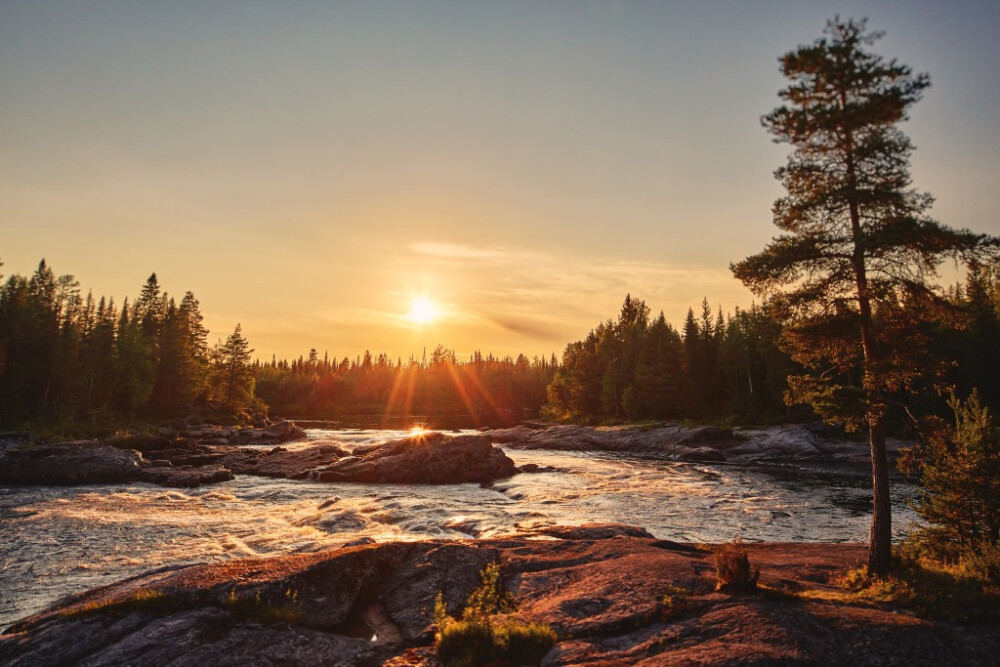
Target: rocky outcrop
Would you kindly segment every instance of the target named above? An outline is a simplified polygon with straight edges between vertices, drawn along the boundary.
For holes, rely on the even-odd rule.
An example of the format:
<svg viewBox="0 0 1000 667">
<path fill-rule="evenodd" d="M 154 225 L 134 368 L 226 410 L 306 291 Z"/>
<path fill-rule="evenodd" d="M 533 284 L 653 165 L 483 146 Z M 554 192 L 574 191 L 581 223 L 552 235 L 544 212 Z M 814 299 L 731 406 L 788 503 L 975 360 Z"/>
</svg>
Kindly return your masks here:
<svg viewBox="0 0 1000 667">
<path fill-rule="evenodd" d="M 531 422 L 513 428 L 490 431 L 493 441 L 514 449 L 545 449 L 583 451 L 607 451 L 629 453 L 656 453 L 678 461 L 731 462 L 747 463 L 769 461 L 793 461 L 811 459 L 846 462 L 862 462 L 868 460 L 868 443 L 861 440 L 852 440 L 819 424 L 794 424 L 755 429 L 747 428 L 730 429 L 711 426 L 686 426 L 675 424 L 635 427 L 628 426 L 606 427 L 591 427 L 572 425 L 554 425 Z M 892 440 L 889 444 L 890 459 L 905 443 Z"/>
<path fill-rule="evenodd" d="M 300 478 L 316 466 L 326 464 L 347 453 L 338 447 L 330 445 L 305 452 L 293 452 L 277 447 L 269 451 L 251 448 L 241 449 L 228 445 L 229 441 L 262 445 L 304 439 L 304 431 L 291 422 L 281 421 L 264 428 L 230 428 L 213 425 L 180 423 L 157 434 L 140 434 L 114 437 L 99 441 L 94 440 L 40 444 L 6 439 L 0 449 L 0 484 L 62 485 L 145 482 L 172 487 L 191 487 L 231 480 L 234 472 L 279 477 Z M 208 444 L 203 440 L 224 444 L 217 446 Z"/>
<path fill-rule="evenodd" d="M 330 464 L 350 454 L 345 449 L 333 443 L 318 443 L 310 446 L 299 446 L 293 449 L 278 447 L 268 450 L 244 448 L 231 448 L 220 456 L 219 462 L 237 474 L 247 474 L 278 478 L 301 479 L 307 477 L 310 471 Z"/>
<path fill-rule="evenodd" d="M 715 592 L 711 550 L 690 545 L 679 545 L 642 536 L 641 529 L 605 526 L 563 533 L 572 539 L 541 540 L 513 537 L 486 540 L 372 544 L 326 552 L 192 566 L 154 572 L 63 600 L 51 609 L 17 623 L 0 636 L 0 663 L 7 665 L 249 664 L 435 665 L 433 611 L 435 596 L 440 592 L 450 614 L 458 615 L 486 563 L 500 562 L 503 586 L 516 597 L 520 620 L 550 624 L 560 639 L 543 660 L 543 665 L 616 664 L 833 664 L 992 665 L 1000 648 L 1000 632 L 994 627 L 963 627 L 926 621 L 877 607 L 847 605 L 833 596 L 832 578 L 866 558 L 863 545 L 792 544 L 748 545 L 750 560 L 761 568 L 761 584 L 787 593 L 744 597 Z M 685 602 L 683 611 L 667 609 L 664 596 Z M 816 590 L 825 601 L 786 592 Z"/>
<path fill-rule="evenodd" d="M 292 422 L 282 420 L 265 427 L 248 427 L 226 426 L 193 422 L 189 424 L 183 421 L 174 422 L 169 426 L 160 429 L 158 437 L 169 440 L 186 439 L 205 445 L 273 445 L 305 439 L 305 431 Z"/>
<path fill-rule="evenodd" d="M 69 485 L 99 483 L 120 483 L 138 480 L 145 460 L 139 452 L 106 445 L 91 441 L 68 442 L 39 444 L 25 444 L 8 448 L 0 452 L 0 484 Z"/>
<path fill-rule="evenodd" d="M 414 434 L 404 439 L 384 444 L 354 456 L 345 457 L 328 466 L 310 472 L 309 478 L 320 481 L 339 482 L 444 484 L 476 482 L 485 483 L 512 476 L 519 471 L 513 462 L 501 449 L 493 447 L 489 435 L 464 435 L 452 437 L 440 433 Z"/>
</svg>

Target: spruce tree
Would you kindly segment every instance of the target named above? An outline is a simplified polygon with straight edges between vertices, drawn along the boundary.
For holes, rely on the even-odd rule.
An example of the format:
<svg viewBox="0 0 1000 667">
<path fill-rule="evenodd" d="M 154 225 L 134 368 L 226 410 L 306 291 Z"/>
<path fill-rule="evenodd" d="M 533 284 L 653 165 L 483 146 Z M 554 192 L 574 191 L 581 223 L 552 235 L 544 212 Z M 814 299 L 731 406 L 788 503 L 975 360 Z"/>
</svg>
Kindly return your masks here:
<svg viewBox="0 0 1000 667">
<path fill-rule="evenodd" d="M 783 344 L 796 360 L 806 366 L 808 373 L 790 378 L 790 401 L 810 403 L 824 418 L 851 428 L 868 429 L 873 479 L 873 509 L 868 566 L 873 575 L 887 572 L 890 563 L 891 515 L 884 427 L 890 395 L 907 388 L 920 368 L 908 355 L 917 345 L 898 345 L 900 332 L 907 331 L 923 305 L 939 301 L 932 282 L 941 259 L 950 255 L 972 259 L 997 243 L 987 237 L 945 227 L 925 216 L 933 198 L 910 187 L 909 156 L 913 146 L 897 125 L 929 85 L 929 77 L 868 50 L 881 33 L 866 33 L 866 22 L 832 20 L 828 24 L 823 38 L 782 55 L 779 67 L 790 84 L 778 94 L 786 102 L 763 118 L 763 124 L 778 140 L 794 147 L 786 165 L 775 172 L 788 193 L 773 204 L 774 222 L 785 233 L 772 241 L 762 252 L 731 266 L 734 272 L 753 292 L 770 300 L 774 314 L 784 323 Z M 851 371 L 860 366 L 860 379 Z"/>
</svg>

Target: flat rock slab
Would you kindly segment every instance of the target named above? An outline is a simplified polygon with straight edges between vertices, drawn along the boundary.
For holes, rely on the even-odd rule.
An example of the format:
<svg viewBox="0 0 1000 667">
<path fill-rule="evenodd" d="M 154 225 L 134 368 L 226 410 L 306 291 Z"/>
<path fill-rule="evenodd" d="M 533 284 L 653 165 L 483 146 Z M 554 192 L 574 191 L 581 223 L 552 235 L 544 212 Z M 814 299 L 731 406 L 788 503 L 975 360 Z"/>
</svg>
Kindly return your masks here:
<svg viewBox="0 0 1000 667">
<path fill-rule="evenodd" d="M 1000 650 L 1000 629 L 989 627 L 962 627 L 925 621 L 886 609 L 774 596 L 741 597 L 715 592 L 712 553 L 706 548 L 651 539 L 634 527 L 586 526 L 560 531 L 571 539 L 502 538 L 483 540 L 371 544 L 318 553 L 232 561 L 157 571 L 69 598 L 49 610 L 19 622 L 0 635 L 0 663 L 7 665 L 246 664 L 435 665 L 432 610 L 439 591 L 453 616 L 478 584 L 480 571 L 489 561 L 501 564 L 503 586 L 517 597 L 519 619 L 552 625 L 560 639 L 542 665 L 811 664 L 989 665 Z M 747 544 L 751 562 L 761 567 L 761 583 L 772 588 L 833 589 L 832 578 L 865 560 L 866 548 L 850 544 Z M 687 595 L 687 610 L 673 618 L 664 615 L 664 595 Z"/>
</svg>

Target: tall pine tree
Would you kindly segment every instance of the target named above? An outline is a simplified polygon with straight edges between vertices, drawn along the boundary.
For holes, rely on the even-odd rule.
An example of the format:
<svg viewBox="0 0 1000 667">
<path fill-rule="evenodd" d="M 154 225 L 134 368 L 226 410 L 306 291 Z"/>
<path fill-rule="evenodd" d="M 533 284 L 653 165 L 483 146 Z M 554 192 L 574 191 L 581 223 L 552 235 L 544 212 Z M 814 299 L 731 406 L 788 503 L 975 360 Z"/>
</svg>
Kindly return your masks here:
<svg viewBox="0 0 1000 667">
<path fill-rule="evenodd" d="M 775 315 L 784 322 L 783 345 L 810 372 L 790 379 L 792 401 L 809 402 L 823 417 L 851 428 L 868 428 L 873 478 L 873 509 L 868 566 L 874 575 L 887 572 L 890 561 L 891 527 L 888 468 L 885 447 L 885 419 L 890 395 L 908 387 L 915 367 L 905 357 L 906 350 L 892 339 L 924 305 L 938 300 L 931 281 L 941 260 L 948 255 L 974 256 L 994 241 L 966 231 L 954 231 L 925 216 L 933 198 L 910 188 L 909 160 L 912 144 L 897 126 L 930 83 L 927 74 L 914 75 L 910 68 L 868 50 L 880 33 L 867 33 L 865 21 L 829 21 L 824 37 L 781 56 L 781 71 L 791 83 L 778 94 L 786 102 L 763 118 L 763 124 L 778 140 L 794 146 L 787 164 L 775 173 L 789 194 L 774 203 L 774 223 L 784 232 L 758 254 L 733 265 L 734 274 L 757 294 L 769 299 Z M 861 366 L 860 384 L 851 373 Z"/>
</svg>

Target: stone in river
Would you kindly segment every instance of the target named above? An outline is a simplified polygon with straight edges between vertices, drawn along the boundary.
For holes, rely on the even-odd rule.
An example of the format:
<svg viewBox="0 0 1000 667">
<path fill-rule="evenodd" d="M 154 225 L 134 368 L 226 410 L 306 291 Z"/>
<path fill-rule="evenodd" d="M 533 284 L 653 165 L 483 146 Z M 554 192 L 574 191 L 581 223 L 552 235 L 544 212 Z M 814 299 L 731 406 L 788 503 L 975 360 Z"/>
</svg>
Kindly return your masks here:
<svg viewBox="0 0 1000 667">
<path fill-rule="evenodd" d="M 330 465 L 310 472 L 310 478 L 321 481 L 338 482 L 452 484 L 476 482 L 480 483 L 513 476 L 518 471 L 512 460 L 500 449 L 493 447 L 489 435 L 464 435 L 452 437 L 439 433 L 413 435 L 403 440 L 387 443 L 356 456 L 345 457 Z"/>
</svg>

